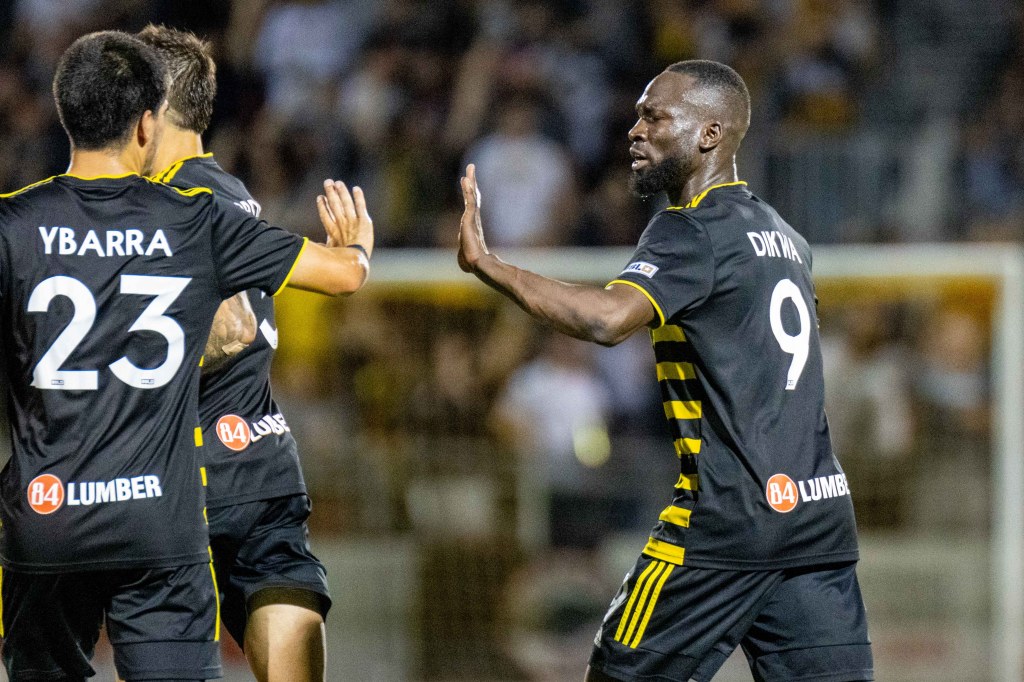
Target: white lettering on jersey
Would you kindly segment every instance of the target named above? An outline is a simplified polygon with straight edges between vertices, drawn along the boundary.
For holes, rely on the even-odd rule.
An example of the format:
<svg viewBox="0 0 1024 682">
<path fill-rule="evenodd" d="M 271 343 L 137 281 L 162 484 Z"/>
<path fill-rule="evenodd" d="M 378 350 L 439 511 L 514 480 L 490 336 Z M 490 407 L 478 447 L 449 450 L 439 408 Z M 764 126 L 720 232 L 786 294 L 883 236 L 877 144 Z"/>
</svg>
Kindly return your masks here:
<svg viewBox="0 0 1024 682">
<path fill-rule="evenodd" d="M 281 435 L 290 431 L 283 414 L 279 413 L 274 415 L 266 415 L 260 419 L 252 423 L 253 434 L 250 442 L 255 442 L 270 434 Z"/>
<path fill-rule="evenodd" d="M 234 202 L 235 205 L 256 217 L 259 217 L 261 212 L 261 204 L 252 199 Z"/>
<path fill-rule="evenodd" d="M 60 228 L 55 226 L 47 230 L 46 226 L 39 226 L 40 235 L 44 243 L 44 252 L 48 255 L 52 253 L 53 243 Z"/>
<path fill-rule="evenodd" d="M 119 230 L 106 230 L 105 240 L 100 238 L 95 230 L 89 229 L 80 240 L 75 228 L 60 226 L 49 227 L 40 226 L 39 230 L 46 255 L 66 255 L 83 256 L 89 254 L 104 257 L 140 255 L 151 256 L 159 252 L 168 257 L 172 257 L 173 253 L 163 229 L 157 229 L 148 243 L 143 247 L 145 236 L 142 230 L 135 229 Z"/>
<path fill-rule="evenodd" d="M 275 349 L 278 347 L 278 330 L 271 326 L 268 320 L 264 319 L 261 323 L 259 328 L 267 340 L 270 346 Z"/>
<path fill-rule="evenodd" d="M 635 273 L 643 275 L 649 278 L 652 278 L 659 268 L 652 264 L 642 261 L 638 261 L 628 265 L 620 274 Z"/>
<path fill-rule="evenodd" d="M 154 475 L 142 475 L 129 478 L 118 478 L 108 481 L 69 482 L 67 486 L 67 506 L 90 506 L 94 504 L 99 504 L 162 497 L 162 490 L 159 477 Z"/>
<path fill-rule="evenodd" d="M 766 490 L 766 494 L 769 504 L 776 512 L 787 513 L 797 506 L 796 493 L 799 489 L 799 500 L 806 503 L 846 496 L 851 493 L 846 476 L 842 474 L 823 476 L 797 482 L 795 486 L 793 480 L 783 474 L 776 474 L 770 478 Z"/>
<path fill-rule="evenodd" d="M 748 232 L 747 235 L 757 256 L 762 257 L 781 257 L 802 263 L 802 260 L 793 241 L 786 235 L 779 231 L 763 231 L 759 232 Z"/>
<path fill-rule="evenodd" d="M 171 251 L 165 235 L 162 229 L 157 229 L 146 251 L 146 256 L 152 256 L 157 249 L 163 250 L 165 257 L 170 257 L 173 255 Z"/>
</svg>

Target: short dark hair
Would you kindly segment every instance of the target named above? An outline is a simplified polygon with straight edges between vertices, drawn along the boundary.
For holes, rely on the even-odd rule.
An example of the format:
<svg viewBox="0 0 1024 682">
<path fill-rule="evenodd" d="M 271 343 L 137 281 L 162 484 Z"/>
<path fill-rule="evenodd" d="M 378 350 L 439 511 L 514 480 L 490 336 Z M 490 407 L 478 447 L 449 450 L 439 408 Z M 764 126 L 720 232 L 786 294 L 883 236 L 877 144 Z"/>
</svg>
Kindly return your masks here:
<svg viewBox="0 0 1024 682">
<path fill-rule="evenodd" d="M 98 150 L 126 143 L 138 122 L 147 110 L 157 113 L 166 97 L 167 75 L 164 65 L 154 50 L 129 34 L 117 31 L 104 31 L 81 36 L 64 52 L 57 66 L 53 82 L 53 92 L 59 116 L 73 147 L 85 150 Z"/>
<path fill-rule="evenodd" d="M 732 68 L 722 63 L 709 60 L 688 60 L 675 63 L 667 67 L 666 71 L 688 75 L 694 78 L 701 86 L 719 90 L 736 99 L 737 103 L 744 108 L 749 119 L 750 103 L 750 95 L 747 87 L 742 77 Z"/>
<path fill-rule="evenodd" d="M 175 126 L 201 134 L 208 128 L 212 116 L 216 91 L 216 67 L 211 55 L 210 44 L 190 32 L 150 24 L 137 34 L 139 39 L 156 49 L 168 68 L 171 83 L 168 94 L 169 106 L 168 116 Z"/>
</svg>

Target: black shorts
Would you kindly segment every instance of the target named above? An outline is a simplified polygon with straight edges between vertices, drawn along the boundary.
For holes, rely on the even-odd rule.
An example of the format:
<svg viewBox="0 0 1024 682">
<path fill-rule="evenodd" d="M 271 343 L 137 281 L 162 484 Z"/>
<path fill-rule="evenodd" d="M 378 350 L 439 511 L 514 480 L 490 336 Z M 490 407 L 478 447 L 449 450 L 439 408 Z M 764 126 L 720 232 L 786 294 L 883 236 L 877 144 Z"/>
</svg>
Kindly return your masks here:
<svg viewBox="0 0 1024 682">
<path fill-rule="evenodd" d="M 244 635 L 249 613 L 257 606 L 269 603 L 295 603 L 317 611 L 325 618 L 331 604 L 324 566 L 312 552 L 308 542 L 307 520 L 311 511 L 311 503 L 305 493 L 291 496 L 208 509 L 210 540 L 222 597 L 221 616 L 227 629 L 238 644 L 244 647 Z"/>
<path fill-rule="evenodd" d="M 105 619 L 108 636 L 113 646 L 115 666 L 120 677 L 129 680 L 156 680 L 167 679 L 202 680 L 221 676 L 217 596 L 211 563 L 172 568 L 128 569 L 58 574 L 31 574 L 2 570 L 3 662 L 11 681 L 78 680 L 96 674 L 89 663 Z"/>
<path fill-rule="evenodd" d="M 642 555 L 613 601 L 595 641 L 590 666 L 615 679 L 667 682 L 709 681 L 738 645 L 742 647 L 756 682 L 855 682 L 873 680 L 873 660 L 867 632 L 866 615 L 853 563 L 768 571 L 713 570 L 679 566 Z"/>
</svg>

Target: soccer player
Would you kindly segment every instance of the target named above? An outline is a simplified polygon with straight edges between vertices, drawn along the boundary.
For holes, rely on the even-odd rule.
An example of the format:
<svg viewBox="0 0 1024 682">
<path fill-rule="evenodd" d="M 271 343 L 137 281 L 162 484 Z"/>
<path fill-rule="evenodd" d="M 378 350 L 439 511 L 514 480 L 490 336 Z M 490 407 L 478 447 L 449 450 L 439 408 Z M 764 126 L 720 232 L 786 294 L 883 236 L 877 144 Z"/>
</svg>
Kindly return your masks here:
<svg viewBox="0 0 1024 682">
<path fill-rule="evenodd" d="M 562 283 L 506 264 L 488 251 L 484 241 L 474 167 L 461 181 L 465 204 L 460 233 L 459 264 L 538 319 L 573 337 L 613 346 L 644 326 L 650 327 L 665 414 L 681 470 L 669 505 L 663 510 L 640 556 L 608 610 L 596 639 L 586 678 L 590 682 L 638 680 L 709 681 L 738 644 L 743 647 L 755 679 L 763 682 L 872 680 L 873 666 L 864 608 L 855 572 L 858 550 L 849 485 L 832 451 L 824 409 L 824 391 L 809 247 L 804 239 L 736 176 L 735 156 L 750 122 L 750 97 L 741 76 L 721 63 L 697 60 L 675 63 L 650 82 L 635 106 L 639 119 L 629 133 L 633 189 L 642 196 L 666 191 L 672 206 L 652 217 L 625 269 L 603 289 Z"/>
<path fill-rule="evenodd" d="M 330 181 L 318 201 L 319 218 L 335 243 L 361 246 L 328 248 L 264 223 L 205 188 L 179 190 L 146 178 L 165 122 L 167 74 L 159 55 L 135 38 L 119 32 L 101 32 L 79 38 L 61 57 L 53 83 L 58 113 L 72 145 L 69 171 L 0 197 L 0 333 L 12 426 L 13 456 L 0 475 L 3 661 L 11 680 L 81 680 L 94 674 L 90 661 L 101 625 L 106 623 L 119 675 L 127 680 L 200 680 L 219 676 L 219 604 L 209 549 L 198 448 L 198 391 L 200 359 L 219 301 L 253 287 L 272 295 L 286 285 L 337 295 L 359 290 L 367 275 L 374 234 L 361 192 Z"/>
<path fill-rule="evenodd" d="M 222 305 L 209 340 L 200 385 L 200 411 L 208 484 L 206 492 L 212 551 L 222 597 L 221 615 L 230 634 L 242 646 L 256 679 L 295 682 L 324 679 L 324 621 L 330 602 L 324 567 L 312 553 L 307 540 L 310 508 L 294 438 L 272 395 L 269 373 L 278 339 L 272 298 L 253 288 L 247 297 L 258 320 L 256 338 L 246 347 L 246 330 L 250 316 L 245 291 Z M 216 87 L 215 68 L 208 45 L 190 33 L 150 25 L 137 35 L 159 52 L 170 71 L 167 122 L 154 165 L 164 169 L 153 178 L 182 188 L 207 187 L 258 217 L 261 209 L 241 181 L 224 172 L 210 153 L 205 153 L 201 136 L 210 122 Z M 229 358 L 229 350 L 243 348 L 234 358 Z"/>
</svg>

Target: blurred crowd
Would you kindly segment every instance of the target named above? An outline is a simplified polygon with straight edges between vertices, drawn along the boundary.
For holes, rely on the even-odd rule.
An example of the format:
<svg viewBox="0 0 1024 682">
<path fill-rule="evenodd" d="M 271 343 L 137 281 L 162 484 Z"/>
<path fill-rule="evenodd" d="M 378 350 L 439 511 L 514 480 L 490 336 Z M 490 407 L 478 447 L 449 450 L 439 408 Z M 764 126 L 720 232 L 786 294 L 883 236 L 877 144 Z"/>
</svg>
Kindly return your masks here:
<svg viewBox="0 0 1024 682">
<path fill-rule="evenodd" d="M 316 232 L 312 197 L 323 176 L 343 177 L 366 187 L 383 246 L 436 246 L 452 241 L 453 214 L 460 209 L 456 180 L 466 161 L 475 161 L 490 207 L 490 231 L 495 245 L 627 245 L 635 242 L 647 213 L 627 191 L 627 133 L 634 119 L 633 106 L 647 81 L 668 63 L 697 56 L 726 61 L 743 73 L 753 93 L 756 137 L 767 140 L 790 132 L 835 133 L 857 125 L 861 98 L 879 67 L 884 2 L 863 0 L 409 0 L 211 0 L 197 4 L 163 0 L 13 0 L 0 8 L 0 186 L 10 190 L 63 169 L 67 149 L 49 94 L 55 60 L 78 34 L 107 27 L 135 31 L 150 21 L 189 29 L 213 42 L 220 89 L 208 143 L 224 166 L 247 181 L 269 218 L 288 227 Z"/>
</svg>

